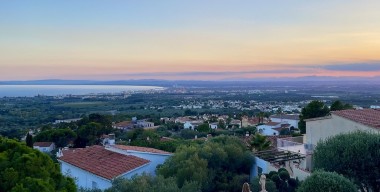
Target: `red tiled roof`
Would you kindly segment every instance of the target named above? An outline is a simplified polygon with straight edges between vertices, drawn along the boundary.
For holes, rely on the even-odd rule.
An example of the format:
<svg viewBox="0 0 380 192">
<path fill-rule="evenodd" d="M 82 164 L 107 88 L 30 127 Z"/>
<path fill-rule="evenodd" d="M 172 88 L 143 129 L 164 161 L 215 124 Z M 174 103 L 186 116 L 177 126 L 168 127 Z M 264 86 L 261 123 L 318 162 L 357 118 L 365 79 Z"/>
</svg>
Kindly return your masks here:
<svg viewBox="0 0 380 192">
<path fill-rule="evenodd" d="M 122 127 L 133 125 L 134 124 L 130 121 L 121 121 L 123 122 L 116 123 L 115 126 Z"/>
<path fill-rule="evenodd" d="M 53 142 L 52 142 L 36 142 L 32 145 L 34 146 L 43 147 L 50 147 L 52 143 L 53 145 Z"/>
<path fill-rule="evenodd" d="M 269 122 L 264 125 L 272 126 L 275 126 L 281 123 L 275 122 Z"/>
<path fill-rule="evenodd" d="M 143 152 L 153 153 L 164 154 L 170 154 L 172 153 L 168 152 L 165 151 L 152 148 L 144 147 L 135 146 L 119 145 L 113 145 L 113 147 L 123 150 L 127 150 Z"/>
<path fill-rule="evenodd" d="M 110 151 L 101 146 L 93 146 L 86 148 L 80 148 L 72 150 L 63 150 L 63 156 L 58 159 L 92 173 L 99 176 L 110 180 L 122 174 L 126 173 L 130 171 L 146 164 L 151 161 L 144 159 L 131 155 L 125 155 Z"/>
<path fill-rule="evenodd" d="M 380 110 L 370 109 L 363 109 L 359 110 L 351 109 L 350 110 L 332 111 L 331 113 L 338 116 L 348 119 L 352 121 L 360 123 L 377 129 L 380 129 Z"/>
</svg>

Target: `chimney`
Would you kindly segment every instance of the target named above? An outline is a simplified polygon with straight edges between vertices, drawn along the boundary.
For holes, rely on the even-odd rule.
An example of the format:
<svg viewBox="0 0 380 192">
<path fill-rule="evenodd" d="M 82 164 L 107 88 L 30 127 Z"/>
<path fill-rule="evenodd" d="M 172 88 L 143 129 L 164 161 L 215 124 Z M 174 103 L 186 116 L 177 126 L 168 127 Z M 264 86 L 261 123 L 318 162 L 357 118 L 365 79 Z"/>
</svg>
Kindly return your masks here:
<svg viewBox="0 0 380 192">
<path fill-rule="evenodd" d="M 107 136 L 109 136 L 108 140 L 109 138 L 108 143 L 110 145 L 115 145 L 115 134 L 110 134 Z"/>
<path fill-rule="evenodd" d="M 59 158 L 63 156 L 63 154 L 61 148 L 60 148 L 56 154 L 56 157 Z"/>
</svg>

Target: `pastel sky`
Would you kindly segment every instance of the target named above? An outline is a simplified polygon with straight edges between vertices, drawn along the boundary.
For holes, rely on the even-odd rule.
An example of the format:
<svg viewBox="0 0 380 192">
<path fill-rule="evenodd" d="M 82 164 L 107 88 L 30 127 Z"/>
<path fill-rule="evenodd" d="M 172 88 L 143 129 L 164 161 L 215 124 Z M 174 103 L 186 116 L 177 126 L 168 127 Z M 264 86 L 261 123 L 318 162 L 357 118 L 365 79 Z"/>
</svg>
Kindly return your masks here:
<svg viewBox="0 0 380 192">
<path fill-rule="evenodd" d="M 380 76 L 380 0 L 319 0 L 315 1 L 295 0 L 159 0 L 66 0 L 62 1 L 40 0 L 2 0 L 0 4 L 0 80 L 63 79 L 92 79 L 97 80 L 128 79 L 185 79 L 208 80 L 273 77 L 327 76 Z"/>
</svg>

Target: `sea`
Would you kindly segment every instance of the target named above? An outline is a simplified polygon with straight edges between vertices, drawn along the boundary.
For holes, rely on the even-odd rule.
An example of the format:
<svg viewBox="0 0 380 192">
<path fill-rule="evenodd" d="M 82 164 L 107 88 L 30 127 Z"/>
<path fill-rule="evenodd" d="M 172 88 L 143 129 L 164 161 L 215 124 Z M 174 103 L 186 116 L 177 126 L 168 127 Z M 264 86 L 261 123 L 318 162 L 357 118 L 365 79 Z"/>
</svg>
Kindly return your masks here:
<svg viewBox="0 0 380 192">
<path fill-rule="evenodd" d="M 0 85 L 0 97 L 31 97 L 40 95 L 49 96 L 72 95 L 76 95 L 99 94 L 115 94 L 124 92 L 137 91 L 164 90 L 164 87 L 148 86 L 140 86 L 118 85 Z"/>
</svg>

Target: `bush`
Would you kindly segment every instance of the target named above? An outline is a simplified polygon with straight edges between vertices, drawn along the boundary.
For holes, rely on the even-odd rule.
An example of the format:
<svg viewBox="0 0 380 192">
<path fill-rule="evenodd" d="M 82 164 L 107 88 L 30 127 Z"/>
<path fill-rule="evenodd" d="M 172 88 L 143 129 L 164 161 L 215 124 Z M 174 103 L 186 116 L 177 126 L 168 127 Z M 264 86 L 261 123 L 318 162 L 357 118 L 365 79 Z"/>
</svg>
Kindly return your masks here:
<svg viewBox="0 0 380 192">
<path fill-rule="evenodd" d="M 316 171 L 309 177 L 305 180 L 297 190 L 297 192 L 356 192 L 358 191 L 353 183 L 349 180 L 341 175 L 332 172 L 328 172 Z"/>
<path fill-rule="evenodd" d="M 331 172 L 336 172 L 352 180 L 356 185 L 361 186 L 361 190 L 374 191 L 380 191 L 380 187 L 378 181 L 380 177 L 380 135 L 371 133 L 358 131 L 352 133 L 339 135 L 329 138 L 322 142 L 318 143 L 313 156 L 314 160 L 314 167 L 317 169 L 322 169 Z"/>
</svg>

